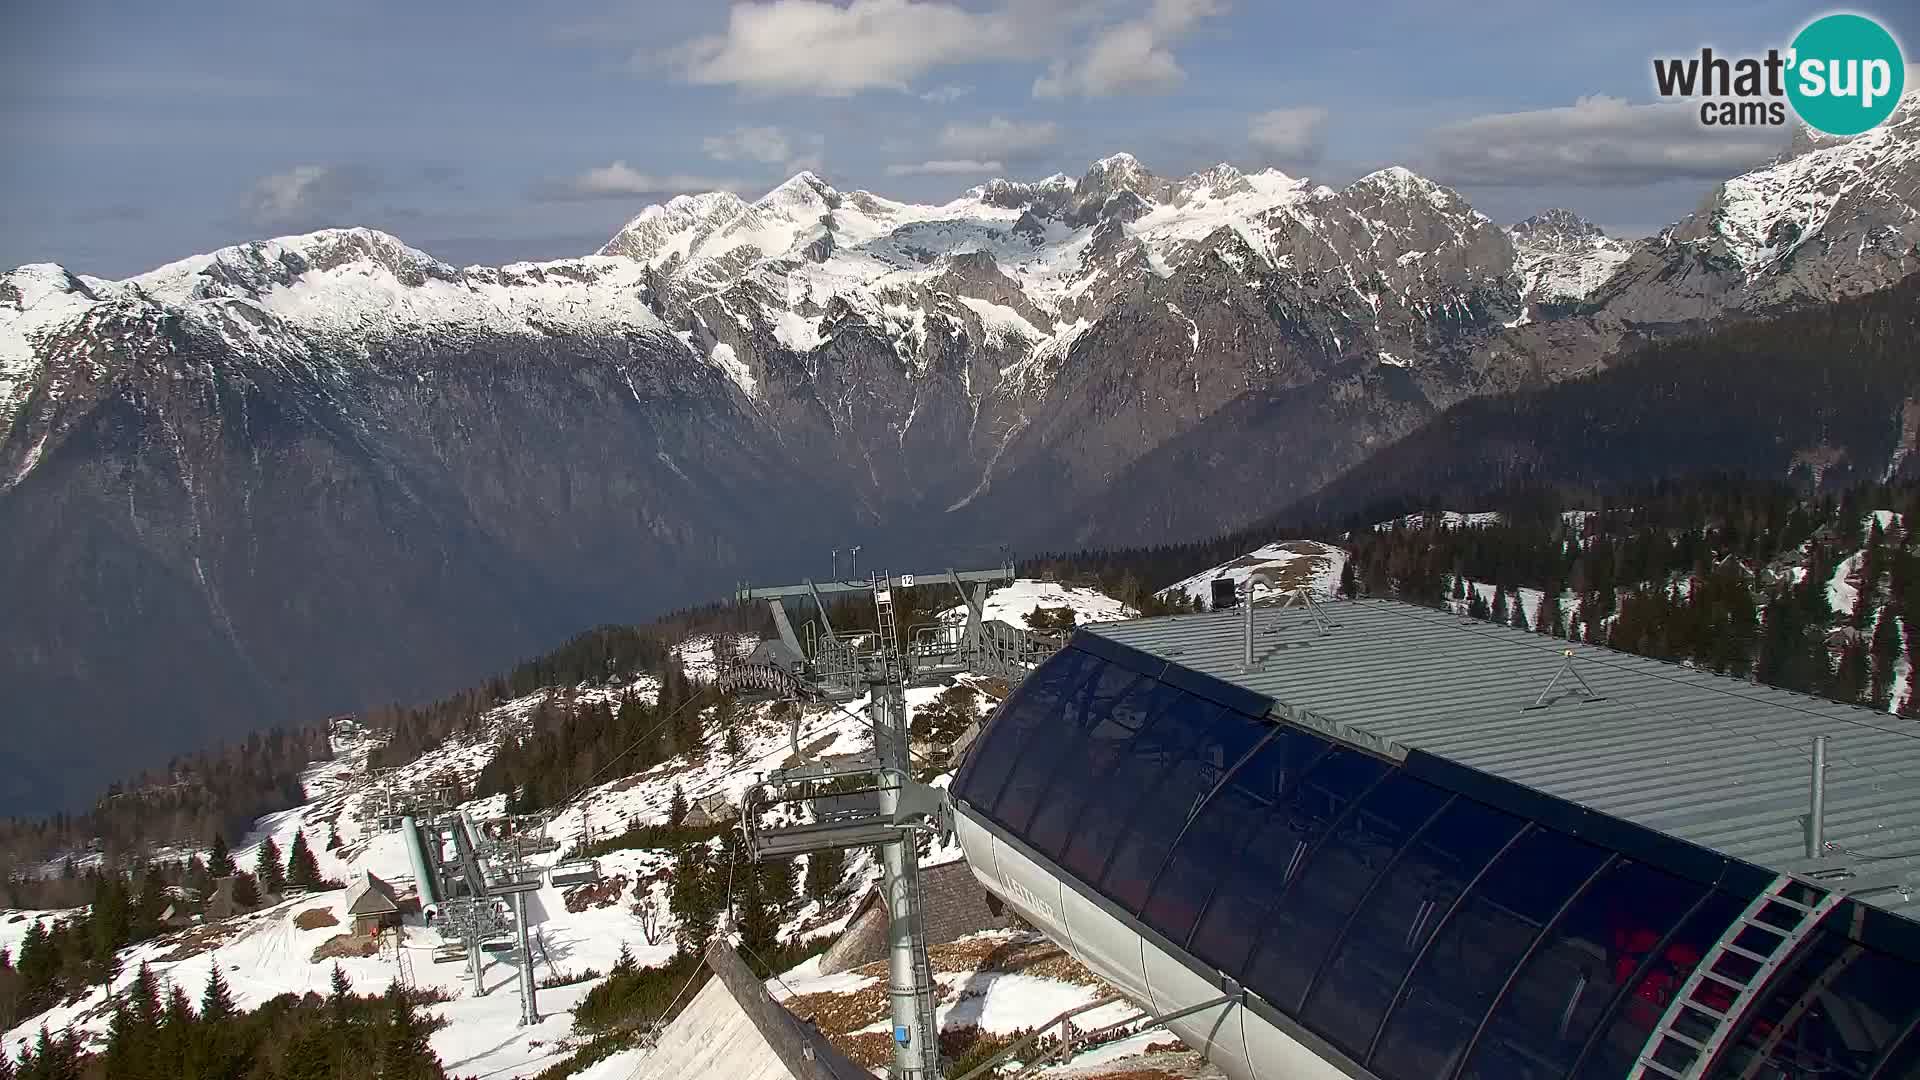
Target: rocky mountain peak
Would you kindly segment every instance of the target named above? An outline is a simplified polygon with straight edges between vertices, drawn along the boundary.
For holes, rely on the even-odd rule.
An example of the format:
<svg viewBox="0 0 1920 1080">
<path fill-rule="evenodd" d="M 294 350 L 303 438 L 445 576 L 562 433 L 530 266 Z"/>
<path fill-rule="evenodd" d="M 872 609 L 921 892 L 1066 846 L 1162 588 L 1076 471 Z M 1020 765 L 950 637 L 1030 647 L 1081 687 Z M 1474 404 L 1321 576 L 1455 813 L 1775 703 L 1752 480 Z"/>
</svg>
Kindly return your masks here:
<svg viewBox="0 0 1920 1080">
<path fill-rule="evenodd" d="M 1621 248 L 1619 242 L 1610 237 L 1597 225 L 1564 208 L 1552 208 L 1531 216 L 1512 226 L 1506 231 L 1520 252 L 1578 252 L 1602 247 Z"/>
<path fill-rule="evenodd" d="M 163 302 L 258 296 L 269 289 L 288 286 L 311 272 L 332 271 L 351 266 L 387 272 L 402 286 L 419 286 L 431 279 L 458 280 L 460 271 L 382 231 L 362 227 L 332 229 L 241 244 L 173 263 L 132 279 L 139 290 Z"/>
<path fill-rule="evenodd" d="M 1110 197 L 1123 191 L 1129 191 L 1153 201 L 1164 201 L 1157 196 L 1167 185 L 1142 165 L 1134 155 L 1122 152 L 1100 159 L 1092 164 L 1075 187 L 1076 198 L 1082 206 L 1098 206 L 1104 204 Z"/>
<path fill-rule="evenodd" d="M 1182 204 L 1196 197 L 1226 198 L 1253 191 L 1253 187 L 1242 171 L 1227 163 L 1220 163 L 1208 169 L 1193 173 L 1180 183 L 1174 194 L 1174 202 Z"/>
</svg>

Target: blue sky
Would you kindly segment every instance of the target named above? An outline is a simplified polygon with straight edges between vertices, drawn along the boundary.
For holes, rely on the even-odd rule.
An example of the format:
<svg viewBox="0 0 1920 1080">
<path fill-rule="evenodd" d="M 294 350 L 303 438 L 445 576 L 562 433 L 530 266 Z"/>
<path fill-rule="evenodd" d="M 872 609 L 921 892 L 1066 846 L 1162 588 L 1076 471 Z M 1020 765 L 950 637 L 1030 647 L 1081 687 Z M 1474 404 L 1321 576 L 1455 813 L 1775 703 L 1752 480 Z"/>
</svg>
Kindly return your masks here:
<svg viewBox="0 0 1920 1080">
<path fill-rule="evenodd" d="M 727 186 L 752 197 L 803 166 L 844 188 L 941 201 L 992 175 L 1080 174 L 1091 159 L 1126 149 L 1158 173 L 1177 175 L 1223 160 L 1247 169 L 1271 165 L 1336 184 L 1387 164 L 1403 164 L 1456 187 L 1498 221 L 1563 204 L 1619 233 L 1647 233 L 1694 208 L 1713 183 L 1773 151 L 1778 130 L 1709 135 L 1681 111 L 1652 105 L 1650 58 L 1714 48 L 1751 53 L 1782 45 L 1823 6 L 1772 0 L 1614 0 L 1606 4 L 1380 0 L 1366 4 L 1180 0 L 755 0 L 730 4 L 560 0 L 547 4 L 436 0 L 155 4 L 8 0 L 0 23 L 0 266 L 54 260 L 81 272 L 118 277 L 225 244 L 330 225 L 373 224 L 454 264 L 562 257 L 590 252 L 642 207 L 681 191 Z M 1879 0 L 1849 8 L 1881 19 L 1909 49 L 1920 40 L 1920 5 Z"/>
</svg>

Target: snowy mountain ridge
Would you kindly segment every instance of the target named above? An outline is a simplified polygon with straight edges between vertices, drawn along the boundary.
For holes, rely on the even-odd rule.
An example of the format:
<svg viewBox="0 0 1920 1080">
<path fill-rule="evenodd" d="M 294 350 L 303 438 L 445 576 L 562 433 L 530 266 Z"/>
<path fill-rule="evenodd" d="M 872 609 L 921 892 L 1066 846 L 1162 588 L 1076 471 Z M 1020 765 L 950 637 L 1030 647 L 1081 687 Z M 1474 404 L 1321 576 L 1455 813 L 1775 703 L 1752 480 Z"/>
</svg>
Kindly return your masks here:
<svg viewBox="0 0 1920 1080">
<path fill-rule="evenodd" d="M 987 182 L 940 206 L 898 202 L 801 172 L 757 200 L 726 193 L 681 196 L 637 214 L 596 254 L 546 263 L 455 268 L 384 233 L 349 228 L 236 246 L 113 283 L 38 264 L 0 274 L 0 527 L 16 540 L 0 558 L 0 592 L 71 623 L 0 626 L 0 685 L 20 688 L 16 709 L 164 718 L 146 737 L 178 746 L 217 716 L 237 729 L 286 699 L 390 700 L 527 653 L 545 636 L 625 611 L 703 602 L 743 575 L 778 572 L 855 534 L 916 551 L 1051 550 L 1195 540 L 1246 526 L 1314 493 L 1462 400 L 1598 370 L 1643 341 L 1705 331 L 1718 320 L 1875 291 L 1920 267 L 1920 133 L 1904 120 L 1881 134 L 1815 150 L 1727 183 L 1685 227 L 1626 248 L 1556 214 L 1502 229 L 1455 192 L 1403 168 L 1383 169 L 1336 188 L 1277 172 L 1217 167 L 1169 180 L 1128 154 L 1095 161 L 1077 178 Z M 26 749 L 32 777 L 111 766 L 44 741 Z M 1743 263 L 1710 224 L 1717 214 L 1732 237 L 1798 234 L 1766 261 Z M 154 656 L 154 670 L 117 681 L 82 678 L 129 655 Z M 205 676 L 188 687 L 161 672 L 191 662 Z M 51 661 L 50 633 L 79 650 L 74 663 Z M 53 799 L 50 780 L 15 798 Z"/>
</svg>

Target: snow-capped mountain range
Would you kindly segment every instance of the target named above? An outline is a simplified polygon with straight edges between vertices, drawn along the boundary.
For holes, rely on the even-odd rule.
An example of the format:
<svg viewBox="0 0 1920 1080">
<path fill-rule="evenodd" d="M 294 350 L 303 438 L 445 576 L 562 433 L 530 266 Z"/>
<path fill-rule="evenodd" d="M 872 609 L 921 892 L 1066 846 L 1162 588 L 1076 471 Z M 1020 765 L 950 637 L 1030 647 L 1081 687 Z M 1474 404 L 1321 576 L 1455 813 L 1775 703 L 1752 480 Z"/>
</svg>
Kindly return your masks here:
<svg viewBox="0 0 1920 1080">
<path fill-rule="evenodd" d="M 1396 166 L 1337 187 L 1224 165 L 1171 180 L 1124 153 L 1036 182 L 994 180 L 939 206 L 899 202 L 800 173 L 752 202 L 727 193 L 688 195 L 643 210 L 594 254 L 554 262 L 457 268 L 372 229 L 339 229 L 224 248 L 113 283 L 40 263 L 0 274 L 0 593 L 47 617 L 0 628 L 0 710 L 44 717 L 49 733 L 74 714 L 165 716 L 137 761 L 196 740 L 181 730 L 216 715 L 225 732 L 281 720 L 288 701 L 318 709 L 424 696 L 592 624 L 718 597 L 741 577 L 815 574 L 829 550 L 859 543 L 894 567 L 997 560 L 1002 544 L 1024 550 L 1185 540 L 1249 523 L 1316 489 L 1457 401 L 1603 366 L 1620 345 L 1741 314 L 1875 290 L 1920 267 L 1920 90 L 1893 122 L 1862 138 L 1812 148 L 1717 187 L 1698 212 L 1657 236 L 1629 245 L 1560 210 L 1503 229 L 1451 189 Z M 126 770 L 52 738 L 18 785 L 67 769 Z M 185 662 L 205 675 L 187 686 L 172 673 Z"/>
</svg>

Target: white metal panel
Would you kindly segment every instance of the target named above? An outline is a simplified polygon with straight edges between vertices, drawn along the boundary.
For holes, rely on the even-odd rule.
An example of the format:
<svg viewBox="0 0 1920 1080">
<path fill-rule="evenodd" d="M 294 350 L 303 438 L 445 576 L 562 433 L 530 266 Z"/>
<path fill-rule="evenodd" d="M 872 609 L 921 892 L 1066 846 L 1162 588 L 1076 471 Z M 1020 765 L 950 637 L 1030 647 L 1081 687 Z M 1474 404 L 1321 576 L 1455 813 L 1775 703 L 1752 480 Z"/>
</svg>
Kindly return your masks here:
<svg viewBox="0 0 1920 1080">
<path fill-rule="evenodd" d="M 1071 937 L 1070 949 L 1077 958 L 1121 989 L 1141 1001 L 1151 1000 L 1142 957 L 1142 938 L 1131 929 L 1070 887 L 1062 887 L 1061 894 L 1066 924 Z"/>
<path fill-rule="evenodd" d="M 1245 1009 L 1238 1004 L 1228 1004 L 1199 1012 L 1170 1024 L 1169 1028 L 1189 1046 L 1200 1051 L 1221 1068 L 1236 1076 L 1251 1075 L 1242 1028 Z M 1157 1014 L 1165 1015 L 1223 995 L 1223 987 L 1200 976 L 1147 941 L 1143 951 L 1152 1007 Z"/>
<path fill-rule="evenodd" d="M 1250 1010 L 1245 1012 L 1243 1026 L 1247 1056 L 1252 1061 L 1253 1072 L 1235 1076 L 1235 1080 L 1352 1080 L 1348 1075 Z"/>
</svg>

